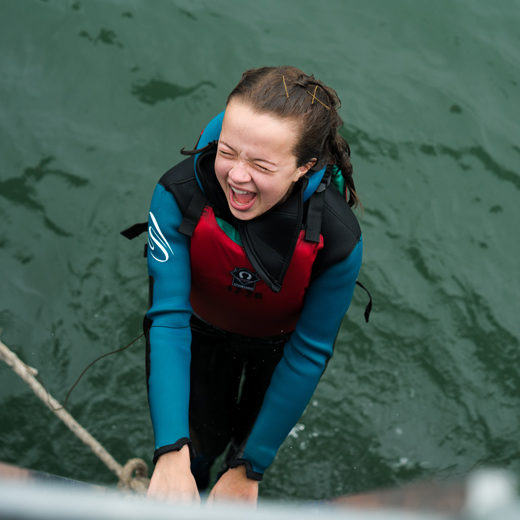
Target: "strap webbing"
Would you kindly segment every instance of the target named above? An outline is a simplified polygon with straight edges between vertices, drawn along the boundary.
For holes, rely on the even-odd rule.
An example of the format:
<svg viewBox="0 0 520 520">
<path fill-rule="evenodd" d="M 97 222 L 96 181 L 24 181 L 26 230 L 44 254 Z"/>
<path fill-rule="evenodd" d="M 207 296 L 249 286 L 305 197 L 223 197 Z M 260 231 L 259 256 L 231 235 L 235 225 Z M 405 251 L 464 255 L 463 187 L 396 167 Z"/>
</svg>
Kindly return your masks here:
<svg viewBox="0 0 520 520">
<path fill-rule="evenodd" d="M 183 219 L 178 229 L 180 233 L 190 237 L 192 236 L 204 209 L 207 200 L 205 194 L 199 189 L 197 189 L 194 194 L 188 206 Z"/>
<path fill-rule="evenodd" d="M 122 231 L 119 233 L 128 239 L 131 240 L 135 238 L 148 230 L 148 223 L 146 222 L 140 222 L 142 223 L 137 223 Z"/>
<path fill-rule="evenodd" d="M 319 243 L 321 233 L 322 211 L 323 206 L 324 192 L 320 193 L 315 193 L 309 201 L 306 223 L 305 240 L 309 242 Z"/>
<path fill-rule="evenodd" d="M 325 191 L 330 183 L 331 176 L 328 167 L 322 179 L 315 192 L 311 197 L 308 205 L 306 223 L 305 240 L 309 242 L 319 243 L 321 234 L 321 229 L 324 199 L 325 195 Z"/>
<path fill-rule="evenodd" d="M 360 282 L 356 280 L 356 284 L 360 286 L 367 294 L 369 298 L 369 301 L 365 308 L 364 314 L 365 320 L 367 323 L 369 320 L 370 315 L 372 308 L 372 297 L 370 293 L 366 287 Z"/>
</svg>

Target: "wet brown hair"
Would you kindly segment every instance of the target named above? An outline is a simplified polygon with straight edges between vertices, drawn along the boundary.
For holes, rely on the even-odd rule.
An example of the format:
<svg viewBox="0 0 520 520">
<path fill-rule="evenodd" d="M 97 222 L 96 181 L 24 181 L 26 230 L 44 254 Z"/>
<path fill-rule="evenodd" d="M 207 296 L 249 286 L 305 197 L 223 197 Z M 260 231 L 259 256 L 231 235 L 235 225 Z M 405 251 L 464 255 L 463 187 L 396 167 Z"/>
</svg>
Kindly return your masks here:
<svg viewBox="0 0 520 520">
<path fill-rule="evenodd" d="M 329 164 L 335 164 L 341 171 L 348 189 L 348 205 L 357 206 L 360 202 L 356 192 L 352 176 L 353 170 L 350 160 L 350 149 L 348 144 L 338 132 L 343 123 L 337 111 L 340 106 L 340 101 L 335 91 L 320 81 L 296 68 L 288 66 L 279 67 L 265 67 L 247 70 L 228 97 L 227 103 L 236 98 L 250 105 L 254 110 L 296 120 L 301 128 L 301 134 L 294 151 L 299 166 L 303 166 L 315 157 L 318 161 L 311 170 L 315 171 Z"/>
</svg>

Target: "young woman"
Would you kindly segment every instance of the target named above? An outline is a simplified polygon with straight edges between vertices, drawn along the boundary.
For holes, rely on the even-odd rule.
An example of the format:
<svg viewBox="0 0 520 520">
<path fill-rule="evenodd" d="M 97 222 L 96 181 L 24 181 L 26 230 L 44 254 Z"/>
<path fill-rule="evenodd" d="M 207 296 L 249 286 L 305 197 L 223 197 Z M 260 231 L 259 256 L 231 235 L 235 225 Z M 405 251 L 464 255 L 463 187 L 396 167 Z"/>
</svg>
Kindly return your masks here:
<svg viewBox="0 0 520 520">
<path fill-rule="evenodd" d="M 333 89 L 293 67 L 271 67 L 246 71 L 228 98 L 225 111 L 207 126 L 191 156 L 167 172 L 156 187 L 150 207 L 148 260 L 152 302 L 146 318 L 149 401 L 155 436 L 155 467 L 148 495 L 198 500 L 198 491 L 209 485 L 209 470 L 215 459 L 228 448 L 224 466 L 208 499 L 232 498 L 257 501 L 259 480 L 309 401 L 333 351 L 333 345 L 342 320 L 350 304 L 361 263 L 362 247 L 360 227 L 350 208 L 359 202 L 352 178 L 349 146 L 337 132 L 342 122 L 337 112 L 339 100 Z"/>
</svg>

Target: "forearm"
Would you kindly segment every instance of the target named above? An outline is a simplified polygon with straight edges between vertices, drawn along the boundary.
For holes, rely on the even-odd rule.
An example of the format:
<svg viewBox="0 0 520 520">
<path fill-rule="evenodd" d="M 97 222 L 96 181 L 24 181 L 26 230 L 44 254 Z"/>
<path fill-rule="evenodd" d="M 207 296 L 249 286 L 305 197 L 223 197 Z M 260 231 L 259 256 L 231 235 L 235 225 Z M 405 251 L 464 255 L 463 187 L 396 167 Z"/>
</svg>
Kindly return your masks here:
<svg viewBox="0 0 520 520">
<path fill-rule="evenodd" d="M 148 382 L 150 410 L 155 438 L 155 451 L 167 447 L 175 450 L 175 445 L 182 439 L 187 439 L 189 435 L 188 417 L 189 408 L 190 366 L 191 354 L 190 350 L 191 332 L 189 328 L 176 329 L 152 326 L 150 330 L 150 374 Z"/>
<path fill-rule="evenodd" d="M 179 449 L 189 436 L 188 418 L 190 375 L 191 331 L 189 325 L 191 310 L 189 299 L 190 283 L 189 240 L 178 232 L 178 227 L 182 217 L 173 196 L 160 185 L 155 190 L 150 210 L 149 227 L 149 245 L 148 266 L 151 279 L 151 306 L 147 314 L 151 324 L 149 331 L 149 370 L 148 383 L 150 408 L 155 437 L 155 458 L 169 449 Z"/>
</svg>

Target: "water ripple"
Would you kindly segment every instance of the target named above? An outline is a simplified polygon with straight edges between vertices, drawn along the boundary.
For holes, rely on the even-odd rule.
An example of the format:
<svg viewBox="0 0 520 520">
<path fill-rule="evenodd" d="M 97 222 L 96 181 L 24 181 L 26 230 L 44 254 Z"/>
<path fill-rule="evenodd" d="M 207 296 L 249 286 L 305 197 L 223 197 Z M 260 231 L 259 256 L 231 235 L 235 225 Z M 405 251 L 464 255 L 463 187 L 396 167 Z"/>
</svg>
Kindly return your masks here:
<svg viewBox="0 0 520 520">
<path fill-rule="evenodd" d="M 371 137 L 369 133 L 358 128 L 349 127 L 347 130 L 341 130 L 340 132 L 357 155 L 371 162 L 377 157 L 389 157 L 396 161 L 400 159 L 400 144 L 386 139 Z"/>
<path fill-rule="evenodd" d="M 468 170 L 468 166 L 462 161 L 466 157 L 473 157 L 479 160 L 486 170 L 487 170 L 503 181 L 509 182 L 514 185 L 520 191 L 520 176 L 512 170 L 510 170 L 501 165 L 481 146 L 470 146 L 458 150 L 441 144 L 438 148 L 440 152 L 450 156 L 457 161 L 461 168 Z"/>
<path fill-rule="evenodd" d="M 18 177 L 12 177 L 0 182 L 0 195 L 11 202 L 25 207 L 41 214 L 46 227 L 58 235 L 63 236 L 70 236 L 70 234 L 52 221 L 47 215 L 45 206 L 38 199 L 35 184 L 48 176 L 53 176 L 63 180 L 68 184 L 74 187 L 80 187 L 89 184 L 88 180 L 67 172 L 54 168 L 49 167 L 54 159 L 52 156 L 46 156 L 34 167 L 28 167 L 23 170 L 23 174 Z"/>
<path fill-rule="evenodd" d="M 143 103 L 153 105 L 159 102 L 167 100 L 174 100 L 180 97 L 188 96 L 204 85 L 215 87 L 214 83 L 207 81 L 202 81 L 191 87 L 185 87 L 156 78 L 144 83 L 137 83 L 133 85 L 131 93 L 139 99 Z"/>
<path fill-rule="evenodd" d="M 458 149 L 442 144 L 435 145 L 408 141 L 397 143 L 385 139 L 372 137 L 366 132 L 360 129 L 351 128 L 342 133 L 357 155 L 372 163 L 377 156 L 388 157 L 397 162 L 400 158 L 400 151 L 418 149 L 423 155 L 434 156 L 444 154 L 454 159 L 463 170 L 469 170 L 470 166 L 464 159 L 471 158 L 477 159 L 485 169 L 501 180 L 512 184 L 516 189 L 520 190 L 520 177 L 518 173 L 500 164 L 481 146 L 468 146 Z M 514 150 L 519 151 L 518 147 L 513 146 Z"/>
<path fill-rule="evenodd" d="M 118 41 L 116 33 L 112 30 L 104 28 L 101 28 L 96 36 L 91 36 L 88 32 L 84 30 L 80 31 L 79 36 L 86 39 L 92 43 L 96 44 L 100 42 L 107 45 L 113 45 L 118 47 L 123 48 L 122 42 Z"/>
<path fill-rule="evenodd" d="M 494 382 L 496 390 L 500 389 L 501 395 L 520 396 L 520 376 L 518 367 L 520 366 L 520 340 L 508 330 L 501 326 L 485 299 L 473 289 L 454 277 L 455 281 L 462 292 L 462 296 L 452 300 L 454 313 L 456 319 L 458 331 L 458 337 L 465 338 L 471 341 L 475 348 L 475 358 L 480 361 L 485 372 L 485 378 Z"/>
<path fill-rule="evenodd" d="M 410 246 L 405 247 L 405 251 L 412 262 L 416 270 L 427 280 L 433 283 L 440 281 L 441 277 L 436 274 L 434 270 L 428 265 L 427 254 L 433 248 L 424 247 L 424 243 L 420 244 L 418 241 L 414 240 Z"/>
</svg>

